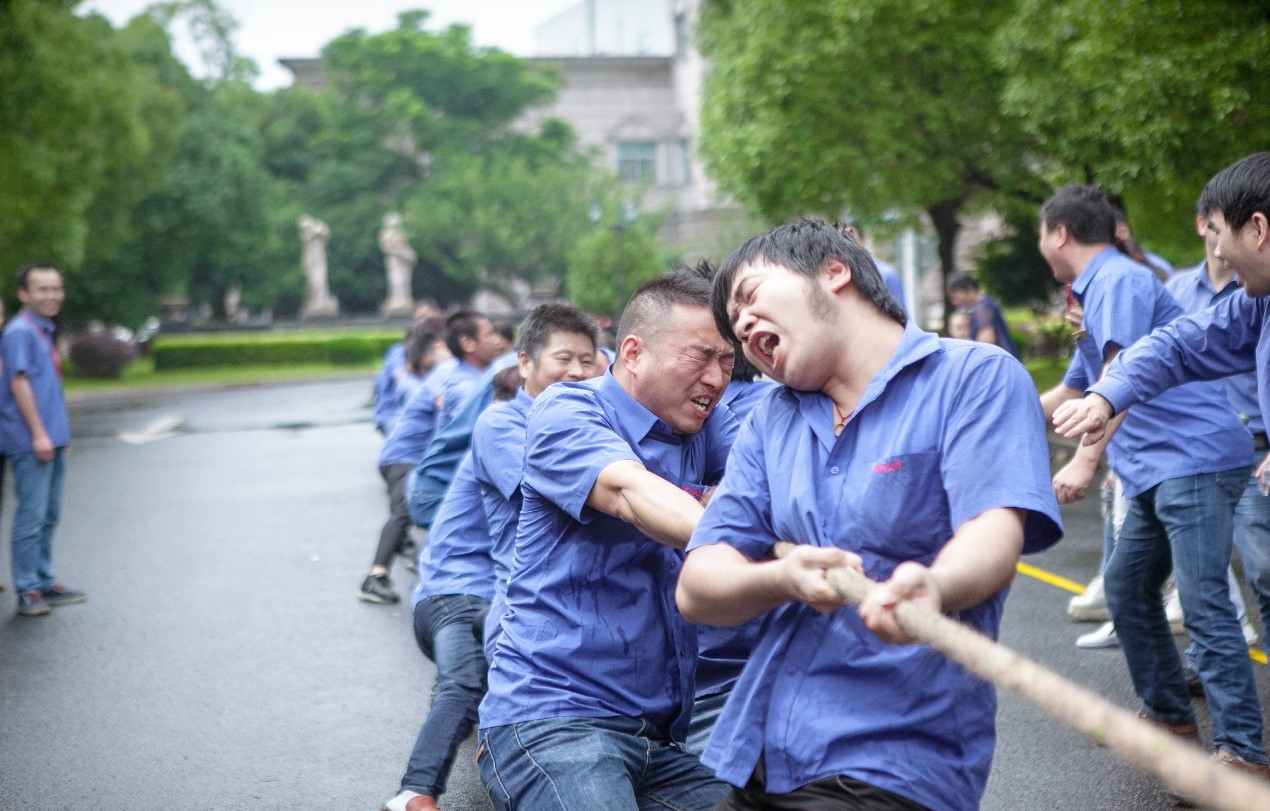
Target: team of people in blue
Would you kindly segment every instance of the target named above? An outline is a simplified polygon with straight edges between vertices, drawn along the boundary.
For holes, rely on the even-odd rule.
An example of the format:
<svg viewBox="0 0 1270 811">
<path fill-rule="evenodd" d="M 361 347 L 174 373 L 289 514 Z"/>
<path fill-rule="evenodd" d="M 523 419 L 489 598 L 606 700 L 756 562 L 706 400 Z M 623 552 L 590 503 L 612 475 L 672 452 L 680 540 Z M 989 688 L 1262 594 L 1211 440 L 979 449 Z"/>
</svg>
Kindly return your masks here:
<svg viewBox="0 0 1270 811">
<path fill-rule="evenodd" d="M 1196 737 L 1188 687 L 1162 608 L 1161 585 L 1174 576 L 1192 643 L 1187 655 L 1212 709 L 1214 757 L 1247 772 L 1269 774 L 1246 645 L 1226 590 L 1236 510 L 1249 479 L 1257 433 L 1237 418 L 1222 383 L 1198 382 L 1257 372 L 1264 416 L 1270 347 L 1264 298 L 1270 287 L 1270 157 L 1251 156 L 1212 179 L 1199 204 L 1213 253 L 1246 287 L 1227 293 L 1206 276 L 1185 283 L 1212 293 L 1215 306 L 1187 315 L 1151 270 L 1118 247 L 1115 202 L 1093 186 L 1064 187 L 1041 210 L 1040 249 L 1083 312 L 1074 360 L 1088 382 L 1039 395 L 1015 355 L 992 341 L 944 339 L 916 327 L 864 246 L 845 228 L 812 218 L 782 225 L 748 241 L 718 266 L 678 267 L 639 287 L 624 308 L 609 355 L 588 316 L 566 303 L 539 306 L 520 324 L 514 349 L 501 357 L 483 316 L 461 312 L 437 328 L 417 328 L 405 345 L 446 343 L 456 362 L 421 365 L 384 448 L 410 443 L 410 453 L 381 456 L 381 469 L 405 465 L 400 492 L 387 472 L 390 496 L 430 532 L 418 555 L 413 611 L 418 647 L 437 665 L 433 699 L 389 811 L 435 810 L 460 744 L 475 728 L 479 775 L 497 809 L 973 809 L 981 799 L 994 753 L 995 689 L 906 635 L 894 619 L 900 601 L 918 601 L 995 638 L 1019 556 L 1051 547 L 1063 534 L 1058 504 L 1083 496 L 1103 451 L 1122 483 L 1128 514 L 1105 564 L 1106 593 L 1144 718 L 1182 736 Z M 846 605 L 826 573 L 837 567 L 854 568 L 880 583 L 859 607 Z M 1071 465 L 1051 474 L 1045 417 L 1067 436 L 1089 433 Z M 1265 571 L 1244 555 L 1250 578 Z M 444 379 L 468 365 L 460 384 Z M 779 541 L 796 545 L 777 559 Z"/>
</svg>

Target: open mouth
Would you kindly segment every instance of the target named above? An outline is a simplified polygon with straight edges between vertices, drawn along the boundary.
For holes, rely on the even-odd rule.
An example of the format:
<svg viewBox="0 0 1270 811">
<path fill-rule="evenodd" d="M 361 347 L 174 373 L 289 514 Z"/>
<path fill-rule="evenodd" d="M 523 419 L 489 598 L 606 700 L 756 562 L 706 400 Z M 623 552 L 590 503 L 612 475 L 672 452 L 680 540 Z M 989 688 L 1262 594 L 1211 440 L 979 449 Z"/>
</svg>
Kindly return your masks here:
<svg viewBox="0 0 1270 811">
<path fill-rule="evenodd" d="M 702 396 L 700 397 L 692 398 L 690 401 L 693 406 L 701 413 L 708 413 L 714 404 L 714 398 L 706 396 Z"/>
<path fill-rule="evenodd" d="M 770 364 L 773 360 L 775 351 L 780 341 L 779 337 L 772 333 L 768 332 L 757 332 L 750 337 L 749 344 L 752 353 L 766 361 Z"/>
</svg>

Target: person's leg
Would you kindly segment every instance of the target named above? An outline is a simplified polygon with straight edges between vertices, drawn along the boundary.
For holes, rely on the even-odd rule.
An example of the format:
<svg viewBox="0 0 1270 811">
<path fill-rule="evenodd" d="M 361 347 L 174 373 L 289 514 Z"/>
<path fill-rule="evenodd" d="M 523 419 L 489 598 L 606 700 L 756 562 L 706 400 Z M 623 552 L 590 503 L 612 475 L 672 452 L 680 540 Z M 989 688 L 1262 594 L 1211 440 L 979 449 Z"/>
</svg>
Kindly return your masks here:
<svg viewBox="0 0 1270 811">
<path fill-rule="evenodd" d="M 43 585 L 42 546 L 43 530 L 53 472 L 53 464 L 39 462 L 31 452 L 13 454 L 10 458 L 13 466 L 15 497 L 15 509 L 11 537 L 12 568 L 15 588 L 19 595 L 33 591 L 40 591 Z"/>
<path fill-rule="evenodd" d="M 760 779 L 755 775 L 744 789 L 731 789 L 727 797 L 716 807 L 715 811 L 817 811 L 834 808 L 855 811 L 923 811 L 923 806 L 908 799 L 860 781 L 842 776 L 826 777 L 800 787 L 786 794 L 767 794 Z"/>
<path fill-rule="evenodd" d="M 372 573 L 379 574 L 388 572 L 394 555 L 408 541 L 411 522 L 405 499 L 404 489 L 406 476 L 413 469 L 411 464 L 395 464 L 380 467 L 380 473 L 386 484 L 389 499 L 390 515 L 382 528 L 372 568 Z"/>
<path fill-rule="evenodd" d="M 712 731 L 730 694 L 731 690 L 699 698 L 694 702 L 690 727 L 684 749 L 699 758 L 704 751 Z"/>
<path fill-rule="evenodd" d="M 49 463 L 52 469 L 49 480 L 48 493 L 43 523 L 40 528 L 40 565 L 41 591 L 48 591 L 57 581 L 51 565 L 53 536 L 60 517 L 64 478 L 65 464 L 64 449 L 55 449 L 54 459 Z"/>
<path fill-rule="evenodd" d="M 423 599 L 416 608 L 414 621 L 416 638 L 422 652 L 436 663 L 436 676 L 430 707 L 420 730 L 400 786 L 434 798 L 443 793 L 459 747 L 472 731 L 477 719 L 477 709 L 485 691 L 487 665 L 481 644 L 473 632 L 474 623 L 488 605 L 487 601 L 471 595 L 445 595 Z"/>
<path fill-rule="evenodd" d="M 1259 609 L 1263 635 L 1270 633 L 1270 497 L 1262 494 L 1254 478 L 1247 486 L 1235 510 L 1234 542 L 1239 551 L 1246 580 L 1252 588 Z"/>
<path fill-rule="evenodd" d="M 635 785 L 637 805 L 644 811 L 653 811 L 657 809 L 673 809 L 677 811 L 710 811 L 727 796 L 729 786 L 716 778 L 711 771 L 701 763 L 697 756 L 686 751 L 683 746 L 660 738 L 646 723 L 644 734 L 648 742 L 649 764 Z"/>
<path fill-rule="evenodd" d="M 639 811 L 635 796 L 635 779 L 648 765 L 648 739 L 637 735 L 644 722 L 626 718 L 556 718 L 483 729 L 478 763 L 482 781 L 499 811 L 574 811 L 578 809 L 603 809 L 607 811 Z"/>
<path fill-rule="evenodd" d="M 1174 561 L 1174 575 L 1183 606 L 1184 620 L 1193 645 L 1193 660 L 1203 686 L 1213 720 L 1213 745 L 1253 763 L 1266 763 L 1266 754 L 1261 742 L 1262 720 L 1251 664 L 1236 613 L 1230 600 L 1226 574 L 1232 546 L 1234 509 L 1248 480 L 1248 468 L 1167 480 L 1157 488 L 1157 512 L 1168 533 Z"/>
<path fill-rule="evenodd" d="M 1136 693 L 1142 701 L 1144 713 L 1151 718 L 1171 725 L 1192 724 L 1194 719 L 1180 659 L 1165 617 L 1161 588 L 1171 569 L 1171 555 L 1168 536 L 1156 513 L 1157 487 L 1128 500 L 1126 514 L 1104 574 L 1104 580 L 1109 606 Z"/>
</svg>

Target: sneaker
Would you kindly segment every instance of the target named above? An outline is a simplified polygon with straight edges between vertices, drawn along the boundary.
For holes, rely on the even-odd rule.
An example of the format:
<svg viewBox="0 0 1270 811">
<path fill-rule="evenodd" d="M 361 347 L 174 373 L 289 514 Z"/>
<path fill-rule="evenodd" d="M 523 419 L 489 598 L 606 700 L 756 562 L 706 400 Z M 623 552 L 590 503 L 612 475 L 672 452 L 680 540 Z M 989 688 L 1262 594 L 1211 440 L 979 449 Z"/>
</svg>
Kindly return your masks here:
<svg viewBox="0 0 1270 811">
<path fill-rule="evenodd" d="M 388 801 L 382 806 L 381 811 L 437 811 L 438 807 L 432 797 L 418 793 L 412 790 L 405 789 Z"/>
<path fill-rule="evenodd" d="M 394 604 L 400 602 L 400 597 L 392 587 L 390 578 L 385 574 L 376 575 L 372 574 L 367 576 L 363 582 L 358 598 L 367 602 L 382 604 Z"/>
<path fill-rule="evenodd" d="M 1072 597 L 1068 604 L 1067 612 L 1070 617 L 1080 621 L 1106 621 L 1110 619 L 1103 586 L 1103 579 L 1100 574 L 1092 580 L 1082 594 Z"/>
<path fill-rule="evenodd" d="M 51 610 L 49 605 L 44 599 L 39 591 L 28 591 L 19 595 L 17 613 L 23 616 L 40 616 L 49 614 Z"/>
<path fill-rule="evenodd" d="M 1224 749 L 1218 748 L 1212 753 L 1211 760 L 1231 767 L 1240 772 L 1265 780 L 1270 780 L 1270 764 L 1257 764 L 1249 761 Z"/>
<path fill-rule="evenodd" d="M 1184 618 L 1178 592 L 1175 586 L 1170 585 L 1165 596 L 1165 613 L 1172 633 L 1176 635 L 1182 635 L 1186 633 L 1184 625 Z"/>
<path fill-rule="evenodd" d="M 1078 638 L 1075 643 L 1078 648 L 1087 649 L 1109 648 L 1116 647 L 1120 645 L 1113 622 L 1106 622 L 1096 630 Z"/>
<path fill-rule="evenodd" d="M 60 583 L 56 583 L 40 592 L 46 603 L 53 607 L 85 603 L 89 597 L 86 593 L 70 589 Z"/>
</svg>

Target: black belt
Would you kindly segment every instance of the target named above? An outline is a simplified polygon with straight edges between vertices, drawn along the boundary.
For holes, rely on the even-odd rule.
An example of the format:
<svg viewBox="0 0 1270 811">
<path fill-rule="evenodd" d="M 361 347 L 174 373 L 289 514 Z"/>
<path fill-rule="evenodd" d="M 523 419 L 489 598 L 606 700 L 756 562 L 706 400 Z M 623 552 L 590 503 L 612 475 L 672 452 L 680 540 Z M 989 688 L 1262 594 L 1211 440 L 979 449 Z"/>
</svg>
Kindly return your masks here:
<svg viewBox="0 0 1270 811">
<path fill-rule="evenodd" d="M 1268 437 L 1266 432 L 1253 432 L 1254 449 L 1257 451 L 1265 451 L 1270 450 L 1270 439 Z"/>
</svg>

